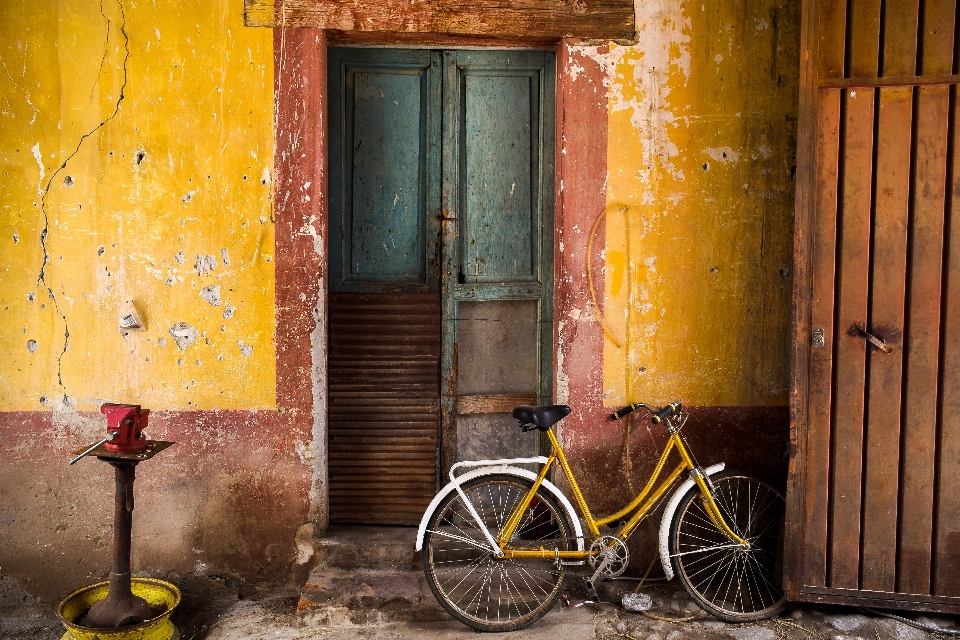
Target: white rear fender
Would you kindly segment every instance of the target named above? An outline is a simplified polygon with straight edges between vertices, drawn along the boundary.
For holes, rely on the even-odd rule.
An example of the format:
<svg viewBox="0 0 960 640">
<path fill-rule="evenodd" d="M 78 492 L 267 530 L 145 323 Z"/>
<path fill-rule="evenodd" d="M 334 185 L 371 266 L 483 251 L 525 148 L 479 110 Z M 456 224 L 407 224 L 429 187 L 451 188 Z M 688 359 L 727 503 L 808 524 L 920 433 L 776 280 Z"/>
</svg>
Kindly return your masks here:
<svg viewBox="0 0 960 640">
<path fill-rule="evenodd" d="M 669 538 L 671 525 L 676 511 L 682 499 L 695 484 L 693 478 L 687 478 L 675 491 L 664 509 L 659 532 L 659 551 L 663 570 L 668 580 L 672 579 L 674 574 L 669 554 Z M 725 469 L 725 463 L 719 463 L 703 469 L 703 474 L 709 477 Z"/>
<path fill-rule="evenodd" d="M 425 533 L 429 521 L 443 499 L 456 490 L 458 486 L 471 479 L 483 476 L 499 474 L 518 476 L 532 482 L 536 480 L 537 474 L 531 471 L 517 467 L 502 465 L 494 465 L 480 467 L 459 476 L 440 490 L 427 508 L 421 521 L 416 540 L 416 550 L 421 551 Z M 549 492 L 557 501 L 565 512 L 574 529 L 574 535 L 577 541 L 577 550 L 584 550 L 584 538 L 579 519 L 571 503 L 552 482 L 544 480 L 540 486 Z"/>
</svg>

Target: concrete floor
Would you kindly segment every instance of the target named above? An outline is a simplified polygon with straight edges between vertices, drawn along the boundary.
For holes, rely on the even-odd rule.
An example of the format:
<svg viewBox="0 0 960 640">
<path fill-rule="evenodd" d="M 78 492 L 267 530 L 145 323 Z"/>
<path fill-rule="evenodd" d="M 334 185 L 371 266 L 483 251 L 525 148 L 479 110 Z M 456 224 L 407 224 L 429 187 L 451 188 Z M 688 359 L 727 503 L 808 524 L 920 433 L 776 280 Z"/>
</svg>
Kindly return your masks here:
<svg viewBox="0 0 960 640">
<path fill-rule="evenodd" d="M 482 638 L 492 640 L 500 638 L 540 640 L 619 640 L 788 640 L 914 640 L 944 636 L 923 631 L 893 620 L 842 607 L 792 606 L 775 619 L 750 624 L 736 625 L 724 623 L 705 615 L 689 622 L 671 623 L 624 611 L 611 605 L 568 607 L 562 601 L 541 620 L 525 630 L 509 634 L 479 634 L 443 614 L 438 617 L 432 610 L 422 619 L 417 619 L 417 611 L 402 611 L 399 619 L 390 620 L 369 610 L 345 607 L 334 607 L 318 611 L 298 612 L 295 598 L 288 594 L 257 600 L 237 600 L 213 619 L 180 619 L 182 640 L 341 640 L 361 638 L 368 640 L 406 639 L 417 640 Z M 59 640 L 64 633 L 54 620 L 39 618 L 0 619 L 0 638 L 22 640 Z M 686 616 L 696 609 L 674 584 L 658 584 L 643 590 L 654 599 L 653 613 L 662 617 Z M 914 620 L 952 630 L 960 629 L 960 619 L 948 616 L 905 614 Z M 630 583 L 615 583 L 604 590 L 603 597 L 611 601 L 631 588 Z"/>
</svg>

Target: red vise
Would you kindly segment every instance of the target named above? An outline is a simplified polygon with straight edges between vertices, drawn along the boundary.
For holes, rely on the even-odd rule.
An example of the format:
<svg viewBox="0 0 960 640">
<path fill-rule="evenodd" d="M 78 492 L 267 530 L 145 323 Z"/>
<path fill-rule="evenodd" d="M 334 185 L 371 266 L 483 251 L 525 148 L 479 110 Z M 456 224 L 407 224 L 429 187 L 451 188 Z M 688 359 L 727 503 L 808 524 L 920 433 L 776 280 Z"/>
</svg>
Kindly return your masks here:
<svg viewBox="0 0 960 640">
<path fill-rule="evenodd" d="M 140 405 L 104 404 L 101 408 L 101 413 L 105 414 L 107 419 L 107 434 L 117 434 L 104 445 L 107 450 L 115 452 L 137 452 L 144 451 L 147 447 L 146 437 L 142 432 L 147 428 L 149 410 L 141 410 Z"/>
</svg>

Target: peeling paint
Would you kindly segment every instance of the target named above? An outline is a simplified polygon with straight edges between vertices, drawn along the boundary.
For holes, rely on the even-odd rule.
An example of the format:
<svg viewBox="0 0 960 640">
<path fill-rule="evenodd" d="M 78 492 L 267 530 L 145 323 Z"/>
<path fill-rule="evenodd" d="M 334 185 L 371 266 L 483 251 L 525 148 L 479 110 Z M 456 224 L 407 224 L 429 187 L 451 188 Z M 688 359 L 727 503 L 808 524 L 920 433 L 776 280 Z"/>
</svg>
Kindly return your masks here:
<svg viewBox="0 0 960 640">
<path fill-rule="evenodd" d="M 200 333 L 193 327 L 183 322 L 178 322 L 169 329 L 168 331 L 180 351 L 184 351 L 193 344 L 195 343 Z"/>
<path fill-rule="evenodd" d="M 211 285 L 201 289 L 199 296 L 204 299 L 208 303 L 213 306 L 218 307 L 222 304 L 220 292 L 221 285 Z"/>
</svg>

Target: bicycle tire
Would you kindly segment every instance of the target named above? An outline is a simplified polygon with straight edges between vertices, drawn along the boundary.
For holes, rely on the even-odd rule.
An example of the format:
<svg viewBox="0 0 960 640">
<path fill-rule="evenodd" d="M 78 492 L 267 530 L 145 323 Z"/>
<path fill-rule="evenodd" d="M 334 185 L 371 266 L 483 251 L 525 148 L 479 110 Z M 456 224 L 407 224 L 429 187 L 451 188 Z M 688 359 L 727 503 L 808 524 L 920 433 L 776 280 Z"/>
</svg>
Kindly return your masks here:
<svg viewBox="0 0 960 640">
<path fill-rule="evenodd" d="M 553 559 L 498 559 L 489 549 L 489 543 L 457 492 L 452 492 L 436 509 L 428 522 L 422 554 L 422 560 L 427 582 L 438 601 L 454 618 L 478 631 L 506 632 L 522 629 L 539 620 L 555 605 L 564 582 L 565 568 Z M 511 542 L 513 548 L 527 547 L 566 550 L 572 545 L 572 528 L 564 511 L 547 491 L 541 489 L 535 496 L 517 527 Z M 526 479 L 504 473 L 478 477 L 463 483 L 462 489 L 495 539 L 516 504 L 534 483 Z"/>
<path fill-rule="evenodd" d="M 689 491 L 681 501 L 671 526 L 669 542 L 669 552 L 675 573 L 694 602 L 707 612 L 722 620 L 730 622 L 747 622 L 770 618 L 787 603 L 782 587 L 782 557 L 785 502 L 783 495 L 770 484 L 736 471 L 728 471 L 710 477 L 715 489 L 715 501 L 728 524 L 736 534 L 750 543 L 750 549 L 744 549 L 734 543 L 713 524 L 706 512 L 697 487 Z"/>
</svg>

